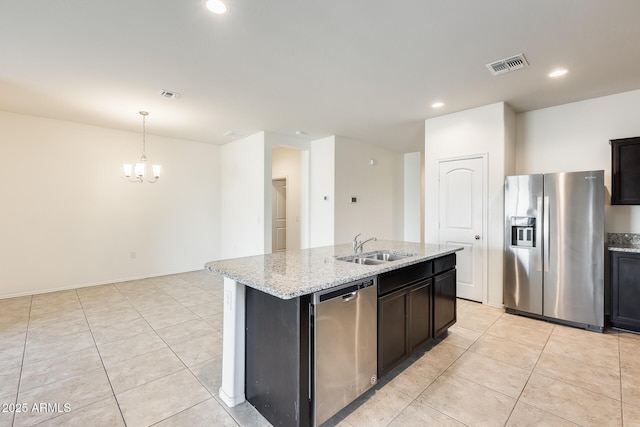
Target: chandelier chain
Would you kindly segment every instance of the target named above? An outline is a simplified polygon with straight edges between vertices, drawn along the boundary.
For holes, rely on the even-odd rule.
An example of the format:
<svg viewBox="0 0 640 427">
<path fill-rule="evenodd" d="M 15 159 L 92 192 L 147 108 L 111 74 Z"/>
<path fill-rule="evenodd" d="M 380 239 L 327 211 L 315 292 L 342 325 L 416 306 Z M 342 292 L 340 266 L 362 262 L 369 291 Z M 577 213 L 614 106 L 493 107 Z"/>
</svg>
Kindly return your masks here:
<svg viewBox="0 0 640 427">
<path fill-rule="evenodd" d="M 138 112 L 142 115 L 143 119 L 143 137 L 142 158 L 146 160 L 146 118 L 149 112 L 143 111 Z"/>
</svg>

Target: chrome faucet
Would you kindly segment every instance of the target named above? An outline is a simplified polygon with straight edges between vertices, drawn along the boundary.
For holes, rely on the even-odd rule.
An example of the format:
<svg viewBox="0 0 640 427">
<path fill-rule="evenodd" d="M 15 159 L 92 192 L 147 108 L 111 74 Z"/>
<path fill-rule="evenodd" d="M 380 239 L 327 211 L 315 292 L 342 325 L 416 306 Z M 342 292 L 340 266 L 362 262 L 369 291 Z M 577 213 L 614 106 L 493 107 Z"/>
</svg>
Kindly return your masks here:
<svg viewBox="0 0 640 427">
<path fill-rule="evenodd" d="M 357 238 L 362 234 L 360 233 L 359 233 L 354 237 L 353 242 L 353 250 L 354 254 L 358 254 L 358 249 L 362 254 L 363 250 L 363 245 L 368 242 L 373 240 L 374 241 L 378 240 L 377 239 L 376 237 L 373 237 L 364 241 L 360 242 L 358 242 Z"/>
</svg>

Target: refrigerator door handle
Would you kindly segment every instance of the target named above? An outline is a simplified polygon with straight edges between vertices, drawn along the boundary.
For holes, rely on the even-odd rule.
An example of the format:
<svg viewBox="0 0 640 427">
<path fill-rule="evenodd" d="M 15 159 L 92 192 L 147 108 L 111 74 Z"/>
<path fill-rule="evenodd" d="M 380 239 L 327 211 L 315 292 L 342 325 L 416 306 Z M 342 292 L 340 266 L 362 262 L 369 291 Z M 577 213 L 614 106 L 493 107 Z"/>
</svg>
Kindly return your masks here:
<svg viewBox="0 0 640 427">
<path fill-rule="evenodd" d="M 544 245 L 543 243 L 544 265 L 544 272 L 549 272 L 550 252 L 550 232 L 549 219 L 550 215 L 549 208 L 550 210 L 549 201 L 549 197 L 545 195 L 544 199 L 543 214 L 543 237 Z"/>
<path fill-rule="evenodd" d="M 539 241 L 537 247 L 537 271 L 542 271 L 543 242 Z M 542 197 L 538 195 L 537 200 L 537 214 L 538 228 L 540 225 L 540 217 L 543 210 L 543 204 Z M 538 240 L 543 240 L 544 239 L 539 239 L 536 237 Z"/>
</svg>

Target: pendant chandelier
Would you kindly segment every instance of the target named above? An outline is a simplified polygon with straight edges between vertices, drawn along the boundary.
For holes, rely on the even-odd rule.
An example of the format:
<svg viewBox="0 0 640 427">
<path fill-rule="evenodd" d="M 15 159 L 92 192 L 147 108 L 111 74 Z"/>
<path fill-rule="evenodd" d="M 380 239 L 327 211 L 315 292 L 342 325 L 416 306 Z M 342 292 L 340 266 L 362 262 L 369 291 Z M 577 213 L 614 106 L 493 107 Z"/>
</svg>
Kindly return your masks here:
<svg viewBox="0 0 640 427">
<path fill-rule="evenodd" d="M 135 165 L 135 169 L 133 164 L 124 164 L 124 175 L 130 182 L 139 183 L 143 183 L 145 180 L 150 183 L 156 183 L 160 176 L 161 165 L 152 165 L 153 175 L 153 179 L 146 179 L 146 164 L 147 160 L 146 155 L 146 117 L 150 114 L 145 111 L 140 111 L 139 113 L 142 117 L 143 121 L 142 134 L 142 154 L 139 161 Z"/>
</svg>

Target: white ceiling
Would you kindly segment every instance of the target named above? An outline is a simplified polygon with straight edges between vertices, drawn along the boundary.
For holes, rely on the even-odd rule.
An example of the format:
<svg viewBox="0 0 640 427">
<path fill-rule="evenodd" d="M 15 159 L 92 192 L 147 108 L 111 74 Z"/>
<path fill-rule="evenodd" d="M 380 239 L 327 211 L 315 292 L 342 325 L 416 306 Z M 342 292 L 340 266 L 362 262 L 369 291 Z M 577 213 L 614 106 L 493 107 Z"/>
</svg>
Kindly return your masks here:
<svg viewBox="0 0 640 427">
<path fill-rule="evenodd" d="M 400 151 L 422 150 L 424 119 L 504 100 L 521 112 L 640 88 L 640 0 L 228 0 L 229 14 L 213 15 L 203 7 L 203 0 L 0 0 L 0 109 L 135 131 L 140 131 L 139 109 L 149 110 L 148 133 L 219 144 L 234 140 L 222 134 L 230 130 L 248 134 L 262 130 L 292 134 L 297 130 L 305 131 L 309 138 L 338 134 Z M 484 64 L 523 52 L 531 66 L 494 78 Z M 559 80 L 548 79 L 547 73 L 559 66 L 569 68 L 569 74 Z M 163 88 L 181 93 L 180 99 L 168 100 L 158 94 Z M 429 106 L 439 99 L 447 104 L 436 111 Z"/>
</svg>

